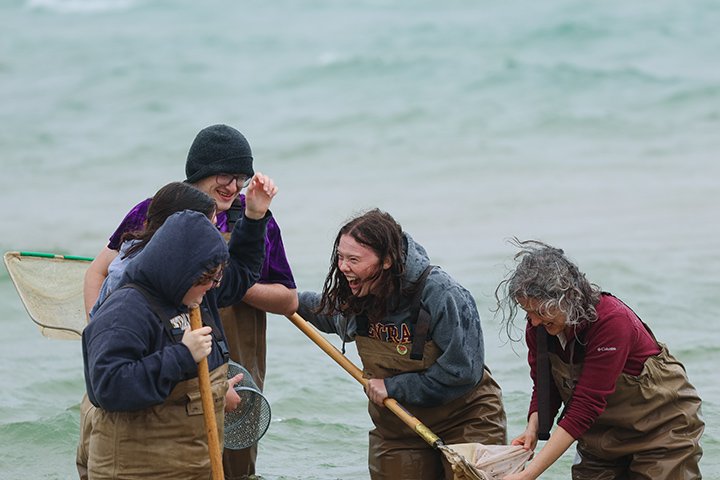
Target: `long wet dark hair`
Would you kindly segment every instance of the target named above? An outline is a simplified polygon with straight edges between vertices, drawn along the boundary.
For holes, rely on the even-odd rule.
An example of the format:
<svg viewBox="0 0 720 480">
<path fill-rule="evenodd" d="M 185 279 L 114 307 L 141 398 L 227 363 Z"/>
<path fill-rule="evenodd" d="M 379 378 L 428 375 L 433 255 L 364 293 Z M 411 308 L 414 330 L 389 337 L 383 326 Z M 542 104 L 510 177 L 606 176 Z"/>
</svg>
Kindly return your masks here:
<svg viewBox="0 0 720 480">
<path fill-rule="evenodd" d="M 166 219 L 174 213 L 185 210 L 192 210 L 202 213 L 212 220 L 213 216 L 216 212 L 216 203 L 214 199 L 194 186 L 184 182 L 173 182 L 164 186 L 156 192 L 148 208 L 147 217 L 144 230 L 124 233 L 120 241 L 133 240 L 139 240 L 128 249 L 123 258 L 128 258 L 141 251 L 150 240 L 156 231 L 162 226 Z"/>
<path fill-rule="evenodd" d="M 577 326 L 584 322 L 593 322 L 597 320 L 596 306 L 600 298 L 601 288 L 590 282 L 574 263 L 567 258 L 562 250 L 535 240 L 521 241 L 515 238 L 510 242 L 521 250 L 513 258 L 519 263 L 498 286 L 495 292 L 497 307 L 496 311 L 501 314 L 501 323 L 505 328 L 508 338 L 515 340 L 520 339 L 513 334 L 517 329 L 513 322 L 518 312 L 518 299 L 531 298 L 539 301 L 538 310 L 541 315 L 556 310 L 563 312 L 566 316 L 566 326 Z"/>
<path fill-rule="evenodd" d="M 402 228 L 391 215 L 378 209 L 373 209 L 350 220 L 341 228 L 335 240 L 331 257 L 330 269 L 324 284 L 321 301 L 317 311 L 324 314 L 341 313 L 345 315 L 364 314 L 372 321 L 376 321 L 384 317 L 389 309 L 399 301 L 405 268 L 403 233 Z M 338 267 L 338 247 L 342 235 L 349 235 L 358 243 L 374 251 L 379 258 L 376 275 L 372 279 L 375 283 L 374 293 L 361 297 L 354 296 L 345 277 Z M 383 269 L 383 264 L 389 260 L 390 268 Z"/>
</svg>

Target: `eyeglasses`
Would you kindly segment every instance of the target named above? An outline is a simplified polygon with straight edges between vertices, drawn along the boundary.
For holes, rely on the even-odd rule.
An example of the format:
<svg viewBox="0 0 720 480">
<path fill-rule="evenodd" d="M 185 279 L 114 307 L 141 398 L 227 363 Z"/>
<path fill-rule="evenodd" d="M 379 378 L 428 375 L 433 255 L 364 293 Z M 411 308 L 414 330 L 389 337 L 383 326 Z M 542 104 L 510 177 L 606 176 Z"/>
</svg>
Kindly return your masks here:
<svg viewBox="0 0 720 480">
<path fill-rule="evenodd" d="M 219 185 L 224 186 L 229 186 L 234 180 L 239 190 L 248 186 L 252 178 L 244 174 L 230 174 L 222 173 L 216 175 L 216 181 Z"/>
<path fill-rule="evenodd" d="M 220 285 L 223 275 L 223 270 L 224 269 L 220 268 L 209 272 L 204 273 L 195 283 L 195 285 L 205 285 L 212 282 L 212 288 L 216 288 Z"/>
</svg>

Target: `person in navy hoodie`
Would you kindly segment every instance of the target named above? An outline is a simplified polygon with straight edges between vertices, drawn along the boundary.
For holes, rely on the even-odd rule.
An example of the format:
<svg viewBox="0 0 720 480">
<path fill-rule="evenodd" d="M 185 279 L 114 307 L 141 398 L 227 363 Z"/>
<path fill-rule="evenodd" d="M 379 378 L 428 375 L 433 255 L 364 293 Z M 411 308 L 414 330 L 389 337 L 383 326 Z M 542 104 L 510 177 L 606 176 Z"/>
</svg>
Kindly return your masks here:
<svg viewBox="0 0 720 480">
<path fill-rule="evenodd" d="M 205 357 L 208 361 L 219 434 L 222 439 L 224 402 L 227 389 L 227 348 L 218 308 L 238 302 L 257 280 L 264 260 L 264 235 L 271 213 L 267 210 L 278 189 L 270 178 L 257 172 L 247 190 L 247 205 L 242 218 L 235 226 L 229 244 L 205 215 L 189 210 L 171 215 L 141 252 L 130 261 L 117 288 L 102 305 L 84 331 L 82 342 L 86 386 L 89 399 L 98 408 L 93 418 L 88 467 L 89 478 L 169 478 L 206 479 L 210 477 L 210 463 L 197 376 L 197 363 Z M 189 307 L 200 306 L 204 327 L 193 331 L 189 327 Z"/>
</svg>

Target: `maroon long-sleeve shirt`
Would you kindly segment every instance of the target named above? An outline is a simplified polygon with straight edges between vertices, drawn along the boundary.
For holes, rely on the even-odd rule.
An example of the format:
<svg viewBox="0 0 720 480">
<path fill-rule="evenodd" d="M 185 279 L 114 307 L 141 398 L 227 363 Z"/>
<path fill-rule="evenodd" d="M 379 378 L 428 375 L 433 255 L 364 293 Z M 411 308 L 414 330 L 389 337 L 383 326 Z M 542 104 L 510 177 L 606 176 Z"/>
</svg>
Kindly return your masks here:
<svg viewBox="0 0 720 480">
<path fill-rule="evenodd" d="M 656 342 L 633 311 L 618 299 L 610 295 L 603 294 L 596 308 L 598 318 L 595 322 L 578 326 L 575 334 L 585 342 L 585 354 L 583 359 L 576 358 L 575 363 L 583 362 L 582 370 L 573 394 L 573 400 L 558 424 L 577 440 L 606 408 L 608 396 L 614 392 L 617 378 L 623 373 L 630 375 L 639 375 L 647 358 L 661 352 Z M 528 362 L 530 366 L 533 389 L 529 413 L 537 412 L 536 377 L 536 329 L 528 321 L 526 329 L 526 340 L 528 347 Z M 555 351 L 565 362 L 569 362 L 570 344 L 574 339 L 568 337 L 567 350 L 563 349 L 557 337 L 549 337 L 548 344 L 550 351 Z M 554 382 L 550 382 L 551 394 L 551 416 L 556 416 L 562 402 Z"/>
</svg>

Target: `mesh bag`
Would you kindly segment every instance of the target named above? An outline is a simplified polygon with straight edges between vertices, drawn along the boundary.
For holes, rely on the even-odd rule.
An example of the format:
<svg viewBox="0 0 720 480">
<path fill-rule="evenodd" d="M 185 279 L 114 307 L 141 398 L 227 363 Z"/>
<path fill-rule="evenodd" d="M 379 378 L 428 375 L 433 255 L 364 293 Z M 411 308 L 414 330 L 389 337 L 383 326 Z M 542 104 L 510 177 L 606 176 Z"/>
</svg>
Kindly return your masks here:
<svg viewBox="0 0 720 480">
<path fill-rule="evenodd" d="M 257 443 L 267 431 L 271 418 L 270 405 L 258 388 L 249 372 L 242 366 L 231 360 L 228 366 L 228 379 L 240 373 L 244 374 L 243 379 L 235 386 L 235 390 L 239 395 L 241 402 L 237 409 L 225 415 L 224 432 L 224 444 L 225 448 L 236 450 L 247 448 Z"/>
<path fill-rule="evenodd" d="M 443 446 L 439 447 L 450 464 L 454 474 L 454 480 L 499 480 L 510 474 L 522 471 L 526 463 L 531 457 L 533 452 L 524 450 L 522 446 L 485 445 L 478 443 L 466 443 Z"/>
<path fill-rule="evenodd" d="M 6 252 L 4 256 L 4 261 L 13 283 L 30 317 L 38 326 L 44 336 L 63 339 L 79 339 L 86 324 L 86 318 L 83 299 L 83 283 L 84 275 L 92 259 L 83 257 L 77 257 L 31 252 Z"/>
</svg>

